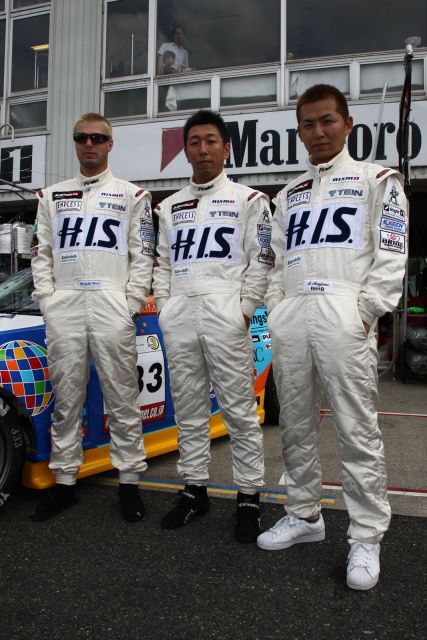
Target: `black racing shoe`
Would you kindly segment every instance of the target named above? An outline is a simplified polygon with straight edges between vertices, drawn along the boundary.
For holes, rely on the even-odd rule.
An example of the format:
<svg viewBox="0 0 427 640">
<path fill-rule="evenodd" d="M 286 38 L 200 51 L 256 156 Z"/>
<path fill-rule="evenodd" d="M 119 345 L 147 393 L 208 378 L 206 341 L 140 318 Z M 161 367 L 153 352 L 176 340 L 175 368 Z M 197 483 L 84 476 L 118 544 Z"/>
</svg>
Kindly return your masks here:
<svg viewBox="0 0 427 640">
<path fill-rule="evenodd" d="M 48 496 L 45 498 L 38 504 L 34 513 L 31 517 L 33 521 L 37 522 L 47 520 L 57 515 L 70 506 L 78 502 L 76 494 L 76 485 L 72 485 L 56 484 L 49 492 Z"/>
<path fill-rule="evenodd" d="M 189 485 L 185 485 L 185 489 L 180 492 L 181 496 L 176 506 L 163 517 L 161 521 L 161 527 L 168 529 L 172 529 L 180 527 L 187 524 L 195 517 L 205 514 L 210 509 L 210 502 L 207 493 L 206 486 Z"/>
<path fill-rule="evenodd" d="M 252 495 L 245 494 L 241 492 L 238 492 L 237 497 L 237 505 L 236 509 L 237 523 L 234 532 L 235 540 L 241 543 L 247 543 L 256 542 L 257 538 L 260 534 L 260 523 L 261 519 L 260 514 L 259 493 Z"/>
<path fill-rule="evenodd" d="M 139 492 L 138 485 L 134 484 L 119 483 L 119 495 L 122 515 L 125 520 L 129 522 L 137 522 L 141 520 L 145 512 L 145 509 Z"/>
</svg>

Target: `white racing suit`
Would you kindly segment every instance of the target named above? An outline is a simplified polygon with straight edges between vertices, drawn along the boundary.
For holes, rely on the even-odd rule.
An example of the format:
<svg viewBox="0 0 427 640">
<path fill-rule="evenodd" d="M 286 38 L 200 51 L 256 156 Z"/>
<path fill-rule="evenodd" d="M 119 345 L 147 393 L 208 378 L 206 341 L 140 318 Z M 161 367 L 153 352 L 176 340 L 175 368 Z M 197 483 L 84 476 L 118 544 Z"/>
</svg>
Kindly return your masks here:
<svg viewBox="0 0 427 640">
<path fill-rule="evenodd" d="M 308 172 L 292 182 L 278 194 L 273 222 L 272 247 L 276 255 L 275 267 L 270 272 L 266 302 L 269 313 L 268 324 L 272 341 L 273 369 L 279 397 L 285 476 L 288 492 L 287 513 L 302 518 L 310 518 L 320 511 L 321 471 L 317 445 L 317 431 L 319 423 L 318 381 L 325 392 L 334 416 L 340 453 L 343 491 L 350 518 L 349 534 L 352 539 L 374 543 L 380 541 L 389 524 L 390 510 L 386 490 L 386 472 L 382 439 L 377 420 L 377 355 L 375 329 L 378 318 L 395 307 L 401 296 L 406 257 L 407 231 L 406 199 L 402 187 L 402 177 L 394 170 L 352 160 L 346 148 L 328 164 L 309 166 Z M 362 322 L 370 326 L 368 335 Z"/>
<path fill-rule="evenodd" d="M 158 266 L 154 270 L 154 291 L 161 329 L 165 340 L 176 419 L 178 425 L 180 458 L 177 468 L 187 484 L 207 484 L 210 455 L 209 427 L 210 413 L 210 382 L 214 388 L 224 421 L 228 427 L 231 439 L 234 481 L 242 493 L 253 494 L 263 485 L 264 468 L 262 435 L 253 387 L 253 348 L 243 315 L 251 318 L 257 306 L 262 303 L 267 284 L 267 274 L 272 262 L 270 243 L 271 229 L 271 214 L 266 196 L 247 187 L 231 181 L 222 173 L 210 183 L 199 185 L 193 183 L 162 202 L 155 210 L 159 216 Z"/>
<path fill-rule="evenodd" d="M 39 300 L 46 324 L 49 373 L 55 397 L 55 403 L 51 433 L 52 447 L 50 466 L 60 484 L 73 484 L 82 462 L 82 410 L 88 378 L 90 353 L 93 358 L 100 381 L 107 413 L 111 439 L 110 455 L 113 466 L 120 469 L 120 482 L 137 482 L 139 473 L 146 469 L 140 410 L 138 403 L 139 390 L 137 381 L 135 331 L 130 312 L 137 312 L 146 301 L 150 289 L 154 244 L 154 236 L 149 193 L 128 182 L 116 179 L 109 169 L 91 179 L 81 176 L 52 186 L 38 193 L 39 203 L 32 250 L 32 267 L 35 286 L 34 298 Z"/>
</svg>

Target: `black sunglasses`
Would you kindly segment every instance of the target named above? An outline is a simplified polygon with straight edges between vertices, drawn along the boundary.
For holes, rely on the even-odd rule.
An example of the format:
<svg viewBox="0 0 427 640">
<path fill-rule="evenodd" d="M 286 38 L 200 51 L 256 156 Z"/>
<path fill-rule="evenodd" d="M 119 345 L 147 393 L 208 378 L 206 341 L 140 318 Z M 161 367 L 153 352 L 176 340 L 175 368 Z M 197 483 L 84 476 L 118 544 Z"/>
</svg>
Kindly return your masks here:
<svg viewBox="0 0 427 640">
<path fill-rule="evenodd" d="M 73 135 L 73 139 L 76 143 L 83 144 L 87 142 L 88 138 L 90 138 L 91 142 L 96 145 L 105 143 L 110 140 L 110 136 L 104 134 L 96 133 L 92 133 L 88 134 L 80 132 L 75 132 Z"/>
</svg>

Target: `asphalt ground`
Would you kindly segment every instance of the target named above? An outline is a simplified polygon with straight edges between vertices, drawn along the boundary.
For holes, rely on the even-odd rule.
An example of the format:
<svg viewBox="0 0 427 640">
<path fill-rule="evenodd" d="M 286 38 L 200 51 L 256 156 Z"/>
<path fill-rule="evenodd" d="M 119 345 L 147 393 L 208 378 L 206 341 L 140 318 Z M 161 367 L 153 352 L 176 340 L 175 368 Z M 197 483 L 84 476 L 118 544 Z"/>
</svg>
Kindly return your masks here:
<svg viewBox="0 0 427 640">
<path fill-rule="evenodd" d="M 174 499 L 169 493 L 141 490 L 147 512 L 142 522 L 134 524 L 124 522 L 119 513 L 116 486 L 100 486 L 89 479 L 79 483 L 80 502 L 50 521 L 35 524 L 29 517 L 41 495 L 22 489 L 0 509 L 0 537 L 1 543 L 0 638 L 14 640 L 71 640 L 90 639 L 201 640 L 215 638 L 223 640 L 268 640 L 274 638 L 289 640 L 401 640 L 426 638 L 426 530 L 424 518 L 393 516 L 391 529 L 382 546 L 382 572 L 379 584 L 369 592 L 353 592 L 345 586 L 346 533 L 347 519 L 345 511 L 329 509 L 324 511 L 327 533 L 325 542 L 294 546 L 286 551 L 265 552 L 252 545 L 237 544 L 233 539 L 234 501 L 213 497 L 210 512 L 181 529 L 173 531 L 161 530 L 159 521 Z M 263 524 L 266 529 L 282 515 L 282 506 L 265 504 L 263 508 Z"/>
<path fill-rule="evenodd" d="M 208 489 L 213 502 L 209 513 L 180 530 L 164 531 L 159 524 L 161 516 L 169 509 L 182 482 L 176 472 L 177 453 L 150 460 L 147 475 L 140 484 L 147 513 L 140 524 L 122 522 L 118 507 L 117 480 L 113 473 L 79 481 L 80 502 L 53 520 L 36 524 L 29 519 L 41 494 L 21 489 L 0 508 L 0 640 L 51 640 L 110 639 L 179 640 L 268 640 L 273 637 L 288 640 L 427 640 L 426 586 L 427 444 L 427 386 L 415 381 L 404 385 L 390 376 L 380 381 L 380 411 L 396 414 L 379 417 L 385 443 L 393 521 L 382 543 L 380 583 L 370 592 L 356 592 L 346 588 L 345 577 L 347 515 L 342 500 L 333 419 L 325 416 L 320 426 L 319 438 L 324 480 L 323 512 L 328 533 L 325 542 L 295 546 L 285 551 L 265 552 L 252 545 L 240 545 L 233 540 L 235 488 L 232 483 L 230 447 L 227 437 L 212 442 L 211 482 Z M 264 530 L 283 515 L 287 489 L 279 482 L 283 470 L 279 427 L 265 426 L 266 489 L 262 495 Z"/>
</svg>

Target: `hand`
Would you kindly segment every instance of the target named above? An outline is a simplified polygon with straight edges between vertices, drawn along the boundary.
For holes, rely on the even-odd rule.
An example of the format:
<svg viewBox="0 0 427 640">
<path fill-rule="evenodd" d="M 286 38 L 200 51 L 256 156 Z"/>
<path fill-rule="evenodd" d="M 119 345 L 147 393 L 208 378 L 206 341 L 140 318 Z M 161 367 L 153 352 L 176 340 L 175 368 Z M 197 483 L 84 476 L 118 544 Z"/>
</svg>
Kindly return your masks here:
<svg viewBox="0 0 427 640">
<path fill-rule="evenodd" d="M 249 318 L 245 315 L 243 315 L 245 322 L 247 330 L 248 328 L 249 330 L 250 322 L 250 318 Z"/>
</svg>

